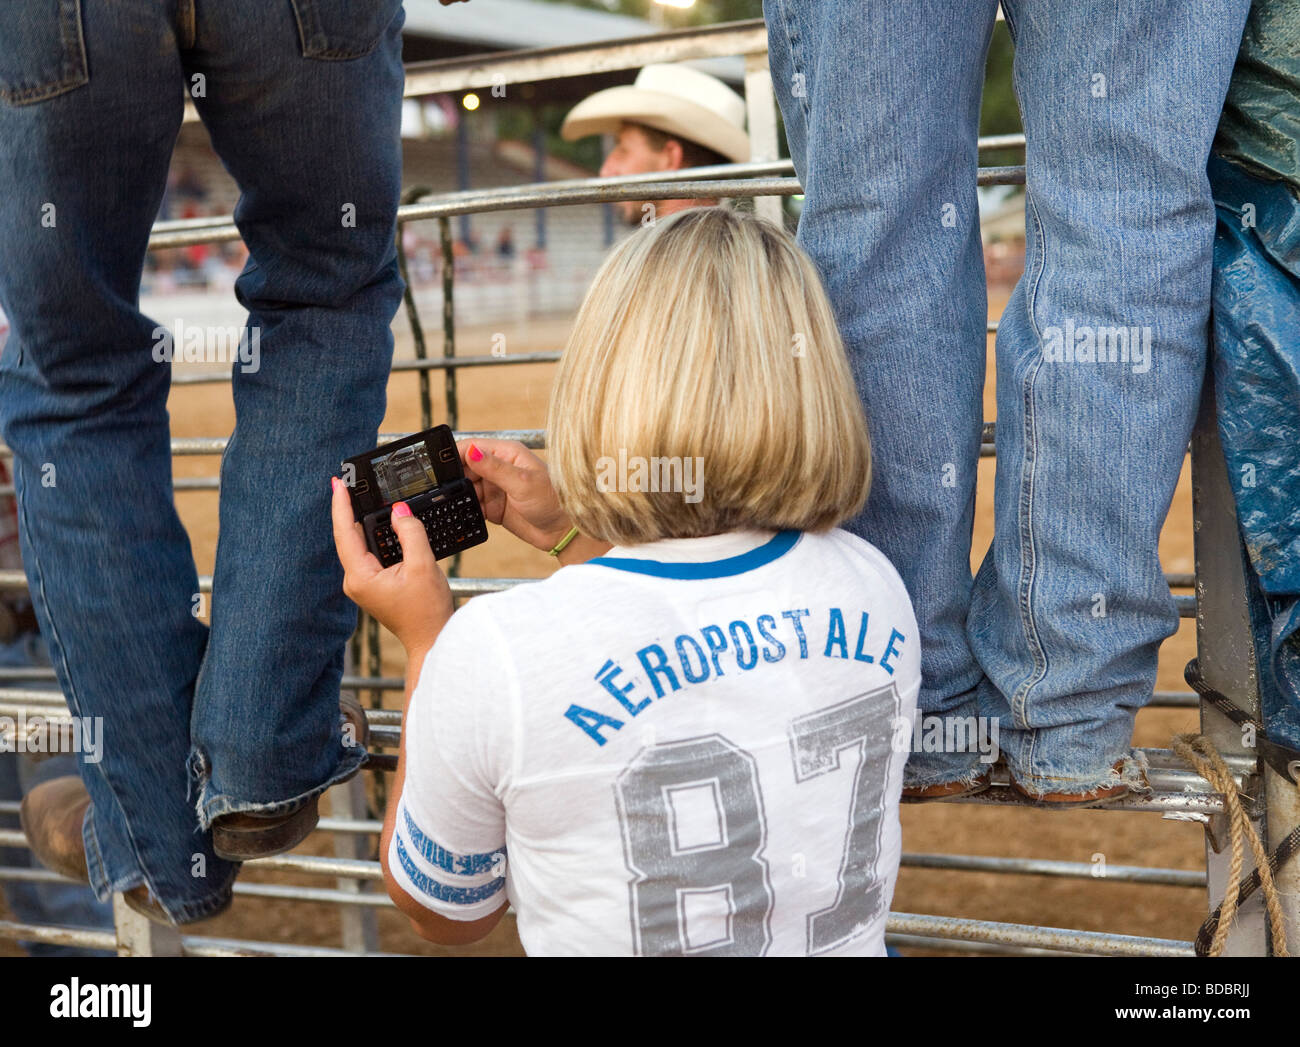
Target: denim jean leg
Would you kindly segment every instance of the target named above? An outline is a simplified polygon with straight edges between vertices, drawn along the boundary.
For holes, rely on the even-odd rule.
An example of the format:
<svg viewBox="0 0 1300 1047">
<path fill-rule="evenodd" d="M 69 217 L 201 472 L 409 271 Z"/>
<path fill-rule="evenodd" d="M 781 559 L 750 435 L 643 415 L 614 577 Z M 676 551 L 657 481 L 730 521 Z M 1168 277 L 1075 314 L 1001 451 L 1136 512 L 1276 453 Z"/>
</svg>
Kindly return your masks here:
<svg viewBox="0 0 1300 1047">
<path fill-rule="evenodd" d="M 356 607 L 345 597 L 330 524 L 330 481 L 344 458 L 374 446 L 385 409 L 393 346 L 390 325 L 404 289 L 396 264 L 396 209 L 400 192 L 401 6 L 394 0 L 367 5 L 364 19 L 348 3 L 312 0 L 310 20 L 294 19 L 304 3 L 250 6 L 230 0 L 212 0 L 199 6 L 195 45 L 184 52 L 187 74 L 204 73 L 207 95 L 195 101 L 218 153 L 242 190 L 235 217 L 251 257 L 235 288 L 248 313 L 248 354 L 232 367 L 237 426 L 221 465 L 220 534 L 215 567 L 211 633 L 196 692 L 192 734 L 201 786 L 197 807 L 204 826 L 226 812 L 287 810 L 356 770 L 365 752 L 343 746 L 338 707 L 344 648 L 356 622 Z"/>
<path fill-rule="evenodd" d="M 913 600 L 921 633 L 923 679 L 918 712 L 921 719 L 973 717 L 981 671 L 969 649 L 965 627 L 971 583 L 969 558 L 981 429 L 986 336 L 986 295 L 976 198 L 977 134 L 984 63 L 996 11 L 994 0 L 940 6 L 913 0 L 874 4 L 836 0 L 765 0 L 771 70 L 795 166 L 806 193 L 797 238 L 819 267 L 843 336 L 872 437 L 874 480 L 865 511 L 845 526 L 878 546 L 898 569 Z M 985 769 L 977 752 L 916 751 L 906 766 L 907 786 L 972 780 Z"/>
<path fill-rule="evenodd" d="M 146 882 L 170 916 L 181 922 L 206 916 L 227 904 L 236 867 L 217 859 L 188 799 L 187 757 L 193 688 L 208 632 L 190 613 L 198 583 L 189 543 L 173 505 L 167 401 L 171 367 L 153 358 L 155 323 L 138 312 L 139 283 L 149 231 L 163 192 L 170 154 L 181 119 L 181 71 L 171 27 L 158 5 L 139 3 L 61 5 L 74 24 L 26 23 L 55 31 L 54 38 L 28 42 L 27 57 L 48 56 L 48 46 L 70 49 L 59 68 L 75 67 L 83 46 L 87 81 L 39 100 L 0 103 L 0 299 L 13 327 L 0 362 L 0 407 L 5 442 L 13 449 L 22 551 L 38 622 L 73 715 L 103 719 L 100 752 L 81 756 L 81 770 L 94 806 L 84 828 L 91 883 L 99 897 Z M 16 12 L 0 11 L 0 29 Z M 12 52 L 0 66 L 12 76 Z"/>
<path fill-rule="evenodd" d="M 999 325 L 995 543 L 977 576 L 970 617 L 970 642 L 986 674 L 981 711 L 999 718 L 1001 748 L 1016 779 L 1031 793 L 1079 793 L 1116 782 L 1112 766 L 1128 754 L 1134 715 L 1153 693 L 1159 644 L 1177 628 L 1176 608 L 1162 574 L 1157 545 L 1194 423 L 1206 356 L 1214 213 L 1204 169 L 1248 8 L 1248 0 L 1126 0 L 1110 6 L 1103 21 L 1086 4 L 1009 0 L 1004 6 L 1016 45 L 1014 77 L 1027 134 L 1026 268 Z M 1131 760 L 1120 774 L 1138 782 Z"/>
</svg>

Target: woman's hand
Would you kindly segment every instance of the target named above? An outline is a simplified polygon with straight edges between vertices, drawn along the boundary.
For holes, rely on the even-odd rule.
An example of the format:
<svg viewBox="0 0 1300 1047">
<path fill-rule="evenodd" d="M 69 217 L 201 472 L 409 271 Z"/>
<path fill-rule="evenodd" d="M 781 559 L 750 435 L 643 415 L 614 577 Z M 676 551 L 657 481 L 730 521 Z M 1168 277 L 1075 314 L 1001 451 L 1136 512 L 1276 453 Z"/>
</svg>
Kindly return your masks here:
<svg viewBox="0 0 1300 1047">
<path fill-rule="evenodd" d="M 453 603 L 447 579 L 437 564 L 423 524 L 411 514 L 405 503 L 397 503 L 392 514 L 391 524 L 399 540 L 403 555 L 401 563 L 385 568 L 367 548 L 362 525 L 356 522 L 346 484 L 334 476 L 331 511 L 336 549 L 344 570 L 344 593 L 394 634 L 409 653 L 428 650 L 453 612 Z"/>
<path fill-rule="evenodd" d="M 527 543 L 548 553 L 568 535 L 573 525 L 560 507 L 545 463 L 519 442 L 487 439 L 459 442 L 458 447 L 468 478 L 472 480 L 486 519 L 507 529 Z M 607 543 L 579 533 L 557 557 L 562 565 L 582 563 L 611 549 Z"/>
<path fill-rule="evenodd" d="M 519 442 L 487 439 L 459 442 L 458 447 L 468 478 L 472 480 L 486 519 L 505 528 L 527 543 L 543 551 L 549 551 L 565 537 L 572 525 L 560 507 L 545 462 Z"/>
</svg>

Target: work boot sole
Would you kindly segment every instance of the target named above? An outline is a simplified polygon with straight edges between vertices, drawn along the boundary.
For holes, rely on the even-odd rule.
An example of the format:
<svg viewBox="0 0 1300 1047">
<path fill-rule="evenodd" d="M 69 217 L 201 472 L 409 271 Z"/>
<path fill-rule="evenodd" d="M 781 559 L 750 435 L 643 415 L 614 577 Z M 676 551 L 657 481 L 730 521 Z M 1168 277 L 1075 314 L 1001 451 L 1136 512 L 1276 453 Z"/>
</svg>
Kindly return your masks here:
<svg viewBox="0 0 1300 1047">
<path fill-rule="evenodd" d="M 1009 775 L 1009 784 L 1017 793 L 1044 808 L 1060 809 L 1079 808 L 1108 804 L 1129 795 L 1134 789 L 1129 783 L 1122 783 L 1107 787 L 1099 787 L 1084 793 L 1055 793 L 1035 794 L 1020 784 L 1013 775 Z M 1114 769 L 1118 773 L 1123 768 L 1123 760 L 1115 762 Z"/>
<path fill-rule="evenodd" d="M 955 782 L 939 783 L 926 786 L 903 788 L 901 798 L 903 802 L 916 803 L 947 800 L 980 794 L 990 788 L 992 781 L 991 773 L 986 772 L 970 783 Z"/>
</svg>

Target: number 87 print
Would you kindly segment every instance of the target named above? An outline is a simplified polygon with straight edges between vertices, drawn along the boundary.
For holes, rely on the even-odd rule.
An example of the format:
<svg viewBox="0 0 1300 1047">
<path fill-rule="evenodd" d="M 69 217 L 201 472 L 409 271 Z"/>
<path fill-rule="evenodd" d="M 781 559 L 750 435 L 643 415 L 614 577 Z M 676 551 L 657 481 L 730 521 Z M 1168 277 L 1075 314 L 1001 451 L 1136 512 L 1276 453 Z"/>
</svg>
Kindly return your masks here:
<svg viewBox="0 0 1300 1047">
<path fill-rule="evenodd" d="M 643 748 L 618 777 L 615 794 L 630 882 L 633 942 L 637 955 L 763 955 L 770 946 L 774 897 L 766 858 L 767 824 L 755 757 L 717 733 Z M 807 914 L 806 952 L 814 955 L 842 946 L 863 932 L 882 913 L 884 878 L 875 872 L 885 820 L 883 800 L 896 747 L 891 744 L 900 697 L 892 684 L 789 721 L 787 730 L 796 786 L 840 769 L 842 752 L 855 747 L 860 755 L 853 777 L 835 900 L 829 907 Z"/>
</svg>

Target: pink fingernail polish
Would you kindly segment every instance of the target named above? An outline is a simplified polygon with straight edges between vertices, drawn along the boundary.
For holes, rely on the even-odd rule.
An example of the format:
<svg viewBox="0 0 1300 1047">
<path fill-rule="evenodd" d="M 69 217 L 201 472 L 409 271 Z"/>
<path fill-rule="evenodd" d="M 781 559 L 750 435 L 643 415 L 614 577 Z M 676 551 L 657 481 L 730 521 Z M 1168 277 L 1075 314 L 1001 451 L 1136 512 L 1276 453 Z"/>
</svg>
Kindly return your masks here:
<svg viewBox="0 0 1300 1047">
<path fill-rule="evenodd" d="M 468 453 L 468 457 L 471 462 L 475 462 L 480 461 L 483 457 L 483 453 L 475 444 L 471 444 Z"/>
<path fill-rule="evenodd" d="M 341 481 L 340 481 L 338 477 L 331 477 L 331 489 L 336 491 L 339 487 Z"/>
<path fill-rule="evenodd" d="M 407 517 L 412 515 L 410 508 L 405 502 L 399 502 L 394 504 L 391 514 L 393 518 Z"/>
</svg>

